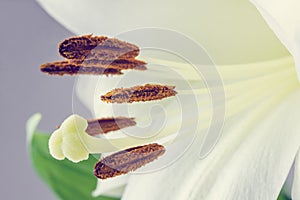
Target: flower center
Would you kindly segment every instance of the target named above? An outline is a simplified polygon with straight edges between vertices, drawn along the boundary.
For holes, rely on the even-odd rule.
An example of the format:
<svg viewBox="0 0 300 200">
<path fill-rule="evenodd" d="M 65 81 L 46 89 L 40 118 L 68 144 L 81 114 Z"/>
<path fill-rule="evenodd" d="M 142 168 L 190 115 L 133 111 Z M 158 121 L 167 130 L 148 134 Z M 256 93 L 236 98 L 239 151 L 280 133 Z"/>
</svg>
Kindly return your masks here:
<svg viewBox="0 0 300 200">
<path fill-rule="evenodd" d="M 135 57 L 139 55 L 139 47 L 122 41 L 101 36 L 86 35 L 67 39 L 59 45 L 59 53 L 68 60 L 49 63 L 41 65 L 41 71 L 53 75 L 73 75 L 82 74 L 105 75 L 120 75 L 122 70 L 134 69 L 137 70 L 146 70 L 145 61 L 136 60 Z M 137 125 L 134 118 L 124 117 L 116 117 L 94 119 L 86 121 L 79 116 L 73 115 L 64 121 L 62 125 L 54 132 L 49 141 L 50 154 L 57 159 L 63 159 L 66 157 L 75 163 L 88 158 L 89 153 L 97 152 L 97 148 L 105 141 L 91 137 L 93 136 L 119 130 L 128 127 Z M 154 143 L 127 149 L 111 155 L 101 160 L 96 164 L 94 173 L 97 178 L 104 179 L 127 173 L 135 170 L 156 159 L 165 152 L 165 148 L 161 145 Z M 121 103 L 144 102 L 148 101 L 159 100 L 176 95 L 175 86 L 170 86 L 155 84 L 147 84 L 142 86 L 136 86 L 128 88 L 116 88 L 101 96 L 101 100 L 108 103 Z"/>
</svg>

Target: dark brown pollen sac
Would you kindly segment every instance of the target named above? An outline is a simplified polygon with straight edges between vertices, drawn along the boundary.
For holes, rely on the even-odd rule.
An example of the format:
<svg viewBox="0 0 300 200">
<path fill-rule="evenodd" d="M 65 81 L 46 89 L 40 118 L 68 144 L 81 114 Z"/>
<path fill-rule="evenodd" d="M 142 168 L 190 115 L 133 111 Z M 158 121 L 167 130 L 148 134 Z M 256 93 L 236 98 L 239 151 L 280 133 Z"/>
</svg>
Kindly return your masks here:
<svg viewBox="0 0 300 200">
<path fill-rule="evenodd" d="M 99 60 L 109 60 L 134 58 L 139 55 L 139 48 L 135 45 L 113 38 L 109 38 L 104 36 L 82 35 L 84 36 L 78 36 L 69 38 L 65 40 L 59 44 L 59 53 L 64 57 L 68 59 L 76 59 L 83 60 L 87 57 L 97 58 Z"/>
<path fill-rule="evenodd" d="M 83 59 L 88 55 L 90 51 L 96 47 L 98 43 L 100 43 L 106 40 L 107 38 L 108 37 L 100 36 L 94 37 L 91 35 L 86 35 L 82 36 L 77 36 L 69 38 L 60 43 L 58 46 L 59 51 L 60 55 L 68 59 L 78 59 L 82 60 Z"/>
<path fill-rule="evenodd" d="M 130 148 L 116 153 L 106 157 L 97 162 L 94 168 L 94 174 L 97 178 L 101 179 L 105 179 L 110 178 L 124 174 L 134 171 L 151 162 L 155 160 L 159 157 L 164 154 L 166 150 L 165 150 L 164 146 L 155 143 L 153 144 L 149 144 L 147 145 Z"/>
<path fill-rule="evenodd" d="M 41 65 L 40 70 L 45 73 L 52 75 L 80 75 L 84 74 L 95 75 L 119 75 L 123 74 L 122 70 L 146 70 L 146 62 L 136 59 L 140 51 L 136 45 L 113 38 L 109 38 L 105 36 L 94 36 L 90 34 L 90 35 L 77 36 L 69 38 L 59 44 L 59 52 L 66 60 L 47 63 Z"/>
<path fill-rule="evenodd" d="M 50 75 L 61 75 L 59 76 L 68 75 L 88 74 L 93 75 L 118 75 L 122 74 L 121 70 L 116 67 L 96 65 L 86 65 L 79 63 L 68 61 L 55 61 L 57 62 L 46 63 L 41 65 L 40 68 L 41 71 Z"/>
<path fill-rule="evenodd" d="M 107 133 L 112 131 L 116 131 L 127 127 L 134 126 L 136 125 L 134 118 L 120 117 L 116 117 L 114 118 L 106 118 L 94 119 L 88 120 L 88 126 L 86 130 L 86 132 L 90 135 L 106 134 Z"/>
<path fill-rule="evenodd" d="M 169 97 L 174 96 L 178 93 L 174 90 L 175 86 L 170 86 L 154 84 L 147 84 L 143 86 L 136 86 L 129 88 L 120 88 L 114 89 L 111 91 L 100 97 L 102 101 L 109 103 L 130 103 L 134 102 L 160 100 Z"/>
<path fill-rule="evenodd" d="M 133 59 L 131 60 L 116 60 L 111 62 L 107 61 L 103 61 L 89 60 L 82 62 L 77 60 L 67 61 L 59 61 L 48 63 L 43 64 L 40 66 L 40 70 L 45 73 L 52 75 L 75 75 L 79 74 L 102 75 L 118 75 L 122 74 L 121 70 L 146 70 L 145 63 L 141 61 Z"/>
</svg>

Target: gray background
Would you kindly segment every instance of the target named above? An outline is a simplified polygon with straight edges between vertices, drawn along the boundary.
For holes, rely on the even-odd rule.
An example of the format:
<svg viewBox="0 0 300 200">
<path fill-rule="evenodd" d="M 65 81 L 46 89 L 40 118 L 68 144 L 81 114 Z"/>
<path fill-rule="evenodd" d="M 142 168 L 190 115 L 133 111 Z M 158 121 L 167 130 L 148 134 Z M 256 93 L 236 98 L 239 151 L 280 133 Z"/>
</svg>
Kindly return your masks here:
<svg viewBox="0 0 300 200">
<path fill-rule="evenodd" d="M 41 123 L 39 129 L 49 132 L 61 121 L 72 112 L 72 90 L 74 81 L 74 77 L 60 77 L 48 76 L 39 72 L 39 66 L 41 63 L 58 60 L 60 59 L 57 52 L 57 44 L 62 40 L 72 35 L 43 11 L 36 2 L 29 0 L 0 0 L 0 91 L 0 96 L 1 102 L 0 107 L 1 143 L 0 147 L 1 153 L 1 176 L 0 199 L 19 199 L 42 200 L 55 199 L 55 196 L 51 192 L 35 173 L 31 165 L 26 146 L 26 140 L 25 125 L 26 121 L 33 113 L 38 112 L 43 113 L 43 118 Z"/>
</svg>

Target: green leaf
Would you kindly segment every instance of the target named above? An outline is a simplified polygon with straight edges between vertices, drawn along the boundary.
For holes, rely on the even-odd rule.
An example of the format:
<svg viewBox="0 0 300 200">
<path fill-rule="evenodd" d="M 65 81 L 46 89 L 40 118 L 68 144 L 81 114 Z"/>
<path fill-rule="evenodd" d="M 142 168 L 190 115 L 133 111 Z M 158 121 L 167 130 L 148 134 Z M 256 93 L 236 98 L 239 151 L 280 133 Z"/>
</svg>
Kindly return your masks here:
<svg viewBox="0 0 300 200">
<path fill-rule="evenodd" d="M 284 194 L 285 193 L 280 193 L 280 194 L 277 200 L 292 200 Z"/>
<path fill-rule="evenodd" d="M 60 199 L 65 200 L 91 200 L 117 200 L 120 198 L 105 197 L 107 196 L 92 197 L 91 193 L 96 186 L 97 180 L 93 174 L 93 166 L 97 161 L 92 155 L 88 160 L 78 163 L 74 163 L 66 159 L 62 161 L 58 161 L 51 156 L 48 149 L 48 142 L 50 135 L 37 132 L 36 128 L 41 118 L 41 114 L 36 114 L 29 119 L 27 123 L 27 134 L 28 146 L 31 158 L 34 166 L 36 170 L 39 175 L 56 194 Z"/>
<path fill-rule="evenodd" d="M 292 200 L 286 193 L 285 184 L 282 188 L 280 193 L 277 199 L 278 200 Z"/>
</svg>

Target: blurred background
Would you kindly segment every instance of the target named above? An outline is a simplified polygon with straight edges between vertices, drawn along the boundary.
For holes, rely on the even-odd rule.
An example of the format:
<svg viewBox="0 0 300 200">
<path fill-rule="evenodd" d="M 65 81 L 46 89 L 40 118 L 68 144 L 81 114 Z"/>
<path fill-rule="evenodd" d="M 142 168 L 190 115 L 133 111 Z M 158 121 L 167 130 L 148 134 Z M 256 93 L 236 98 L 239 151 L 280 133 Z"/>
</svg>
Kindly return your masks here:
<svg viewBox="0 0 300 200">
<path fill-rule="evenodd" d="M 38 129 L 48 132 L 52 131 L 56 125 L 72 112 L 72 95 L 73 85 L 75 78 L 71 77 L 62 77 L 48 76 L 40 72 L 39 65 L 46 62 L 53 61 L 61 59 L 57 51 L 57 44 L 64 39 L 72 35 L 72 34 L 56 22 L 44 12 L 34 0 L 0 0 L 0 7 L 0 96 L 1 102 L 0 106 L 1 126 L 1 137 L 0 141 L 1 157 L 1 185 L 0 189 L 1 195 L 1 199 L 12 199 L 49 200 L 55 199 L 54 195 L 39 178 L 32 167 L 26 146 L 26 141 L 25 124 L 28 118 L 36 112 L 40 112 L 44 116 Z"/>
</svg>

